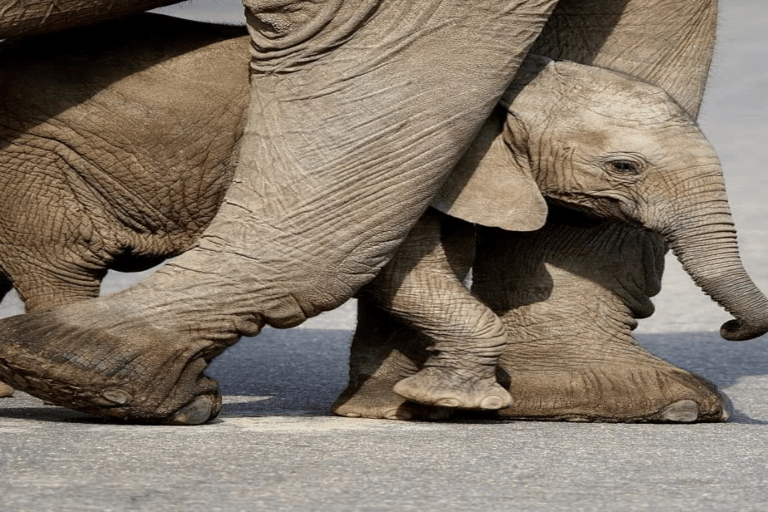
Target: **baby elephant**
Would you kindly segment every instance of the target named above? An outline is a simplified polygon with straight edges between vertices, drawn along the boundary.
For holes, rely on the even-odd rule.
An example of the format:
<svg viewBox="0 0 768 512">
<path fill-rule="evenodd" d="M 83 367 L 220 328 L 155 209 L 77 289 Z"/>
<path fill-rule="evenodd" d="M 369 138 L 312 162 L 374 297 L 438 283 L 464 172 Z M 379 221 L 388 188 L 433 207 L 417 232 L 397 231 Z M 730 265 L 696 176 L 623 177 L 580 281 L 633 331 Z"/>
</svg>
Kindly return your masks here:
<svg viewBox="0 0 768 512">
<path fill-rule="evenodd" d="M 529 56 L 509 90 L 478 140 L 451 176 L 434 205 L 447 214 L 476 223 L 520 232 L 539 228 L 544 222 L 546 204 L 543 197 L 556 204 L 599 218 L 625 222 L 661 234 L 696 283 L 738 319 L 724 324 L 720 334 L 727 339 L 738 340 L 759 336 L 768 330 L 767 301 L 751 281 L 739 263 L 735 232 L 727 203 L 721 167 L 714 150 L 685 111 L 660 88 L 609 70 Z M 427 357 L 417 365 L 420 369 L 394 384 L 396 394 L 420 404 L 465 408 L 496 409 L 510 405 L 511 397 L 497 382 L 497 367 L 502 355 L 516 352 L 505 336 L 512 328 L 507 320 L 516 317 L 495 306 L 508 325 L 500 327 L 499 317 L 459 286 L 468 267 L 454 253 L 444 227 L 442 235 L 426 235 L 416 227 L 413 240 L 406 240 L 394 260 L 360 296 L 393 314 L 427 340 Z M 648 298 L 655 286 L 615 286 L 614 291 L 637 316 L 646 316 L 653 310 Z M 362 404 L 362 411 L 347 403 L 354 392 L 348 389 L 334 408 L 339 414 L 368 415 L 371 409 Z M 505 291 L 487 285 L 495 279 L 485 266 L 483 290 L 495 289 L 491 297 L 486 290 L 483 301 L 491 303 Z M 374 408 L 373 416 L 398 414 L 394 407 Z M 620 278 L 625 269 L 607 269 L 608 275 L 629 284 L 633 280 Z M 573 247 L 557 254 L 560 259 L 575 251 L 571 258 L 580 260 L 578 250 Z M 508 308 L 521 308 L 527 303 L 505 298 Z M 492 247 L 485 244 L 478 255 L 482 260 Z M 648 361 L 645 353 L 635 359 L 638 365 Z M 568 238 L 560 236 L 553 244 L 568 244 Z M 564 326 L 558 327 L 569 335 L 579 336 Z M 587 244 L 584 249 L 595 255 L 595 248 Z M 516 283 L 506 285 L 523 293 Z M 396 267 L 410 261 L 405 270 Z M 611 245 L 622 236 L 612 236 Z"/>
<path fill-rule="evenodd" d="M 725 421 L 731 413 L 730 402 L 713 384 L 654 356 L 632 339 L 637 319 L 652 315 L 653 306 L 649 299 L 660 290 L 664 260 L 659 235 L 627 224 L 595 220 L 575 211 L 553 206 L 544 229 L 525 233 L 478 227 L 477 257 L 473 267 L 473 292 L 502 319 L 508 340 L 495 373 L 499 383 L 512 394 L 512 405 L 481 417 L 589 421 L 630 422 L 660 421 L 665 422 Z M 435 342 L 369 302 L 358 302 L 358 326 L 351 346 L 349 383 L 331 409 L 343 416 L 398 419 L 440 419 L 456 413 L 454 409 L 427 407 L 407 400 L 392 390 L 398 383 L 423 369 Z M 445 239 L 445 245 L 455 245 L 455 239 Z"/>
</svg>

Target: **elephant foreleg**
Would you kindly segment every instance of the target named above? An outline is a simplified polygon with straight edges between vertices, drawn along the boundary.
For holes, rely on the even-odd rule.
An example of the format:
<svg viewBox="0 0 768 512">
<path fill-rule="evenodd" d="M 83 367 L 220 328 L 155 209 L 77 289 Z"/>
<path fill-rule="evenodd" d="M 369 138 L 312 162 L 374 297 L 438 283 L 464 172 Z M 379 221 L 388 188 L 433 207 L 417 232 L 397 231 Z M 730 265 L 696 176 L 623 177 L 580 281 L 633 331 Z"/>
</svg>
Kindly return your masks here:
<svg viewBox="0 0 768 512">
<path fill-rule="evenodd" d="M 360 297 L 397 318 L 404 324 L 415 329 L 431 341 L 423 367 L 415 374 L 397 383 L 394 392 L 419 404 L 469 409 L 499 409 L 510 404 L 509 394 L 496 381 L 497 362 L 506 345 L 506 335 L 503 324 L 493 312 L 473 296 L 462 282 L 468 271 L 473 253 L 474 227 L 430 209 L 416 225 L 393 259 L 371 283 L 361 290 Z"/>
<path fill-rule="evenodd" d="M 393 388 L 398 382 L 415 374 L 421 369 L 428 355 L 427 348 L 431 343 L 429 339 L 419 335 L 416 330 L 400 323 L 395 316 L 375 306 L 366 300 L 358 300 L 358 322 L 352 343 L 349 365 L 349 384 L 333 404 L 332 412 L 341 416 L 390 419 L 444 419 L 450 416 L 451 409 L 423 405 L 410 401 L 394 392 Z"/>
</svg>

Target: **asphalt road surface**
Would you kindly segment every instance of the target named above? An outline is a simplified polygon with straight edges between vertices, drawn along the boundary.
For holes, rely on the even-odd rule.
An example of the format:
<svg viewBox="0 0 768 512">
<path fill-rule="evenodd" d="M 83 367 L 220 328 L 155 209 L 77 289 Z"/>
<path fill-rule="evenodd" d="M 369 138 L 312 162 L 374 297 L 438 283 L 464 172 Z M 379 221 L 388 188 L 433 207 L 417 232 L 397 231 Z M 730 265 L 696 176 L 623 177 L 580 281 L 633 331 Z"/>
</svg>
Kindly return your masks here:
<svg viewBox="0 0 768 512">
<path fill-rule="evenodd" d="M 329 405 L 344 386 L 350 331 L 296 330 L 268 330 L 257 339 L 245 339 L 216 360 L 210 373 L 221 382 L 226 401 L 221 416 L 212 424 L 190 427 L 119 425 L 43 403 L 26 395 L 0 400 L 0 510 L 185 510 L 741 510 L 765 510 L 768 505 L 767 429 L 768 415 L 768 352 L 763 344 L 732 344 L 709 334 L 643 335 L 642 342 L 654 352 L 719 384 L 734 401 L 736 417 L 727 424 L 653 425 L 483 421 L 431 423 L 339 418 L 327 413 Z"/>
</svg>

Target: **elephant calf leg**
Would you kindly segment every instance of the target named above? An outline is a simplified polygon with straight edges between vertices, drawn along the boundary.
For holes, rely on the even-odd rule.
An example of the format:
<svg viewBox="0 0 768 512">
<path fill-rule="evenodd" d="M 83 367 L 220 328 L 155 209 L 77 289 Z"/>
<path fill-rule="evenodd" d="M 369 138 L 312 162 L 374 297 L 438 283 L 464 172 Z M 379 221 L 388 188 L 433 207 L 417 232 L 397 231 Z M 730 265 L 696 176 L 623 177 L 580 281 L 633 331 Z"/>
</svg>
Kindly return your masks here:
<svg viewBox="0 0 768 512">
<path fill-rule="evenodd" d="M 425 405 L 410 401 L 398 394 L 393 389 L 398 382 L 415 374 L 421 369 L 428 355 L 426 350 L 431 342 L 410 328 L 400 323 L 394 316 L 364 300 L 358 300 L 358 323 L 352 343 L 350 358 L 349 382 L 347 387 L 336 400 L 331 408 L 332 412 L 340 416 L 403 420 L 416 419 L 445 419 L 450 416 L 452 409 Z"/>
<path fill-rule="evenodd" d="M 505 329 L 499 318 L 469 292 L 462 282 L 471 262 L 474 227 L 430 209 L 414 228 L 393 259 L 371 283 L 361 291 L 360 297 L 388 312 L 432 341 L 433 345 L 428 348 L 429 356 L 417 373 L 398 382 L 393 389 L 396 393 L 412 401 L 427 405 L 469 409 L 499 409 L 510 404 L 510 395 L 496 381 L 497 362 L 506 345 Z"/>
<path fill-rule="evenodd" d="M 631 332 L 636 325 L 635 319 L 649 316 L 654 310 L 649 298 L 658 292 L 663 268 L 664 245 L 659 236 L 627 226 L 616 224 L 579 226 L 550 221 L 542 231 L 529 234 L 480 230 L 473 290 L 497 312 L 506 324 L 511 346 L 501 358 L 500 365 L 509 375 L 513 404 L 499 413 L 504 417 L 534 419 L 565 419 L 595 421 L 663 421 L 667 422 L 722 421 L 729 417 L 729 400 L 711 383 L 655 356 L 636 343 Z"/>
</svg>

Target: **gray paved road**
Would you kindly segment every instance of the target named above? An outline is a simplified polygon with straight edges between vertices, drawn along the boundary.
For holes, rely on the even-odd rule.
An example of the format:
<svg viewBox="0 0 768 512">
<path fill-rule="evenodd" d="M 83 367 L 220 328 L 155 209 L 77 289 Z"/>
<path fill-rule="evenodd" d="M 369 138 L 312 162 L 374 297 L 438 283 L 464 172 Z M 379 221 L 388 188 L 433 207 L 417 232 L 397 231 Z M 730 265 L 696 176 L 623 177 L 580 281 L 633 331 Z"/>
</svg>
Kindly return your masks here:
<svg viewBox="0 0 768 512">
<path fill-rule="evenodd" d="M 0 401 L 0 510 L 631 510 L 765 510 L 768 499 L 767 435 L 768 409 L 768 351 L 763 344 L 730 344 L 706 334 L 642 337 L 645 344 L 660 355 L 704 375 L 725 388 L 738 411 L 732 423 L 709 425 L 625 425 L 511 422 L 417 423 L 337 418 L 325 412 L 343 385 L 350 332 L 309 330 L 269 331 L 258 338 L 244 340 L 216 361 L 211 373 L 220 380 L 226 397 L 223 413 L 214 424 L 196 427 L 117 426 L 23 396 Z"/>
</svg>

